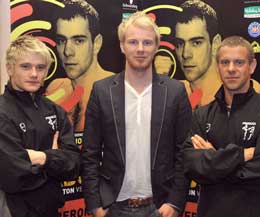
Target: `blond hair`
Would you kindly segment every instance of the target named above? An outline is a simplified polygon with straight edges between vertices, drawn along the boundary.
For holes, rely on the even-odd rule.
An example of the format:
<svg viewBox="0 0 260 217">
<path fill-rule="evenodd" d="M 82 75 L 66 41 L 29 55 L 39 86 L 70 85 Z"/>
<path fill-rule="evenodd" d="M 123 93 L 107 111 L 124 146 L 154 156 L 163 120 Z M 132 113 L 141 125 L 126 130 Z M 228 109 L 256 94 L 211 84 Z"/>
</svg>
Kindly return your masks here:
<svg viewBox="0 0 260 217">
<path fill-rule="evenodd" d="M 160 34 L 158 26 L 157 26 L 152 18 L 143 12 L 139 11 L 133 14 L 127 19 L 122 21 L 118 28 L 118 35 L 120 42 L 124 42 L 125 38 L 125 34 L 129 26 L 131 26 L 131 25 L 139 27 L 152 29 L 155 33 L 155 37 L 156 43 L 158 46 L 160 42 Z"/>
<path fill-rule="evenodd" d="M 48 70 L 53 61 L 53 59 L 47 46 L 42 42 L 38 39 L 32 36 L 28 35 L 24 35 L 19 37 L 16 40 L 12 41 L 9 47 L 6 52 L 6 64 L 9 65 L 14 65 L 16 61 L 20 59 L 22 57 L 27 54 L 34 53 L 40 54 L 46 61 L 47 67 Z"/>
</svg>

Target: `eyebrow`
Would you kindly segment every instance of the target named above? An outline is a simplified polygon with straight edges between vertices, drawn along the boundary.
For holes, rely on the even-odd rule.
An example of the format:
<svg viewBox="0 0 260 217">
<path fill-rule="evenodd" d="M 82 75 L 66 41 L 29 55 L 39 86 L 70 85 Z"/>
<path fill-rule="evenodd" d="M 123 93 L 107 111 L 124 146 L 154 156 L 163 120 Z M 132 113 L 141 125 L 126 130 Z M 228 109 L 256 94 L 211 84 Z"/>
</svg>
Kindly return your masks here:
<svg viewBox="0 0 260 217">
<path fill-rule="evenodd" d="M 196 36 L 198 37 L 193 37 L 187 40 L 190 41 L 203 40 L 206 38 L 202 36 Z M 186 41 L 184 39 L 176 37 L 175 40 L 175 41 L 179 42 L 178 41 L 182 42 Z"/>
<path fill-rule="evenodd" d="M 74 35 L 71 37 L 70 38 L 74 39 L 77 38 L 75 39 L 80 38 L 87 38 L 87 36 L 85 35 Z M 68 39 L 65 35 L 57 34 L 56 33 L 56 38 L 61 38 Z"/>
<path fill-rule="evenodd" d="M 199 37 L 194 37 L 188 40 L 191 40 L 189 41 L 202 40 L 206 38 L 202 36 L 197 36 Z"/>
</svg>

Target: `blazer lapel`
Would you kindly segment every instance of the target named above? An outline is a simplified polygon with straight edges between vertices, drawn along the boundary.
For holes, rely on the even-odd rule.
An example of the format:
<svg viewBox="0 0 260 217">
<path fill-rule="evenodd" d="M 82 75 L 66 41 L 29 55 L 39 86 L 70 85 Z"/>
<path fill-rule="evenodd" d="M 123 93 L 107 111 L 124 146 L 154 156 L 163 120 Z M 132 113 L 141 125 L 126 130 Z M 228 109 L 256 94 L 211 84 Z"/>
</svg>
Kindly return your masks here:
<svg viewBox="0 0 260 217">
<path fill-rule="evenodd" d="M 125 164 L 125 93 L 124 76 L 124 72 L 121 72 L 120 74 L 115 77 L 114 82 L 111 86 L 110 89 L 110 94 L 112 106 L 113 116 L 116 130 L 116 134 L 120 151 L 123 164 L 124 166 Z"/>
<path fill-rule="evenodd" d="M 168 86 L 164 85 L 164 81 L 160 79 L 160 78 L 154 71 L 153 76 L 152 97 L 152 102 L 151 123 L 151 168 L 154 169 L 157 152 L 162 129 L 165 112 L 167 95 L 167 87 Z"/>
</svg>

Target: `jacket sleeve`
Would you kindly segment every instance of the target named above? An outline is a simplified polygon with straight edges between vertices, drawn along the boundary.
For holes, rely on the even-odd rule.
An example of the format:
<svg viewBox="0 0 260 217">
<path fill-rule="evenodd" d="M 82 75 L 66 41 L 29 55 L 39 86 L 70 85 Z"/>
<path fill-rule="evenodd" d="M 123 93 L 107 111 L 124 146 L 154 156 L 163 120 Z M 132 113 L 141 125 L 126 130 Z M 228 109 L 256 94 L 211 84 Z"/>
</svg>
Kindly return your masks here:
<svg viewBox="0 0 260 217">
<path fill-rule="evenodd" d="M 83 165 L 82 169 L 83 187 L 83 192 L 87 207 L 87 210 L 90 211 L 94 210 L 94 209 L 102 206 L 99 191 L 99 173 L 100 165 L 102 154 L 102 144 L 103 142 L 101 126 L 102 121 L 101 118 L 101 113 L 96 89 L 96 85 L 94 83 L 93 87 L 88 104 L 86 112 L 85 125 L 84 135 L 83 142 L 83 152 L 82 157 Z"/>
<path fill-rule="evenodd" d="M 179 97 L 180 97 L 178 102 L 178 114 L 176 114 L 177 119 L 176 120 L 175 127 L 176 133 L 175 131 L 176 139 L 176 157 L 175 170 L 174 168 L 175 173 L 173 186 L 169 195 L 168 200 L 172 205 L 176 206 L 181 210 L 183 210 L 185 203 L 186 196 L 189 188 L 190 181 L 185 175 L 184 177 L 183 158 L 183 144 L 186 138 L 191 126 L 191 122 L 192 114 L 191 108 L 185 88 L 184 89 L 184 85 L 180 93 Z"/>
<path fill-rule="evenodd" d="M 65 181 L 76 179 L 79 174 L 80 164 L 80 151 L 79 147 L 75 143 L 75 141 L 73 133 L 73 129 L 65 112 L 62 108 L 58 107 L 57 106 L 58 124 L 59 136 L 58 141 L 59 149 L 49 149 L 44 151 L 46 154 L 46 162 L 44 166 L 48 176 L 50 176 L 60 181 Z"/>
<path fill-rule="evenodd" d="M 22 142 L 21 137 L 15 125 L 6 117 L 1 116 L 0 119 L 0 178 L 0 188 L 4 191 L 8 193 L 15 193 L 28 190 L 32 190 L 37 188 L 46 182 L 47 176 L 45 172 L 43 172 L 42 168 L 38 166 L 32 166 L 27 152 L 22 146 Z"/>
<path fill-rule="evenodd" d="M 191 137 L 195 134 L 197 134 L 206 140 L 206 125 L 203 120 L 203 114 L 205 117 L 206 112 L 199 109 L 194 112 L 193 115 L 192 128 L 190 133 L 184 144 L 184 165 L 185 173 L 191 178 L 200 184 L 213 184 L 222 181 L 234 172 L 238 167 L 244 163 L 244 159 L 243 148 L 235 144 L 229 144 L 224 148 L 220 148 L 216 150 L 210 149 L 195 149 L 192 144 Z"/>
<path fill-rule="evenodd" d="M 235 172 L 232 175 L 234 176 L 230 177 L 230 180 L 237 182 L 242 182 L 244 183 L 248 181 L 249 184 L 252 183 L 250 182 L 255 180 L 253 179 L 258 179 L 258 183 L 259 183 L 260 177 L 260 138 L 259 136 L 256 142 L 256 145 L 254 154 L 253 159 L 249 160 L 250 161 L 245 162 L 237 168 Z"/>
</svg>

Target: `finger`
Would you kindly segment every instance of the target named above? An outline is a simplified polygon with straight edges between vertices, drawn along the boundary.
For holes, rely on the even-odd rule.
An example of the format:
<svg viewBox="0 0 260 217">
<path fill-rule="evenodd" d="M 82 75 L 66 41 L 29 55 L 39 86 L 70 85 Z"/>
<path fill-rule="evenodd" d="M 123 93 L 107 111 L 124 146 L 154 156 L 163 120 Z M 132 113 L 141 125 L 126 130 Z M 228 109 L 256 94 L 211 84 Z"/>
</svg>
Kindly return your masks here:
<svg viewBox="0 0 260 217">
<path fill-rule="evenodd" d="M 52 149 L 58 149 L 58 145 L 59 131 L 56 131 L 53 137 L 53 140 Z"/>
<path fill-rule="evenodd" d="M 214 150 L 216 150 L 214 146 L 209 142 L 207 142 L 207 143 L 209 147 L 210 148 Z"/>
<path fill-rule="evenodd" d="M 197 139 L 197 138 L 193 136 L 192 138 L 191 136 L 191 140 L 195 149 L 199 149 L 202 148 L 201 144 Z"/>
<path fill-rule="evenodd" d="M 203 138 L 196 134 L 195 136 L 194 134 L 194 136 L 199 143 L 200 143 L 200 147 L 204 149 L 214 149 L 215 150 L 214 146 L 209 142 L 203 139 Z"/>
<path fill-rule="evenodd" d="M 206 140 L 205 140 L 200 136 L 196 134 L 194 136 L 199 142 L 203 144 L 207 143 Z"/>
</svg>

